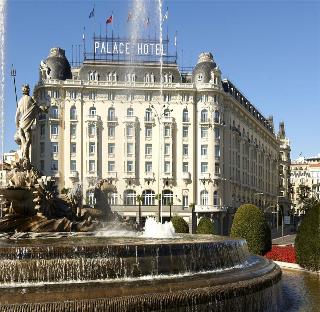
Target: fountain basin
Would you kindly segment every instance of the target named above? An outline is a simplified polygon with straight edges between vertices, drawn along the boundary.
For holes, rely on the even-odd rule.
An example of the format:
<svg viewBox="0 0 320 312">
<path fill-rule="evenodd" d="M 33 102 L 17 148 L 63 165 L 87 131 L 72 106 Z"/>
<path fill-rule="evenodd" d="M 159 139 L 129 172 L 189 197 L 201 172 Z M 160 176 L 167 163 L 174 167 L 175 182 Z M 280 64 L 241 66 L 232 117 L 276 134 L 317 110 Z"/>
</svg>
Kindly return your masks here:
<svg viewBox="0 0 320 312">
<path fill-rule="evenodd" d="M 0 239 L 0 288 L 0 311 L 19 311 L 18 307 L 24 306 L 23 311 L 161 311 L 211 311 L 206 308 L 212 305 L 212 311 L 220 309 L 224 311 L 277 311 L 279 297 L 278 292 L 281 271 L 277 265 L 262 257 L 251 255 L 244 240 L 231 240 L 220 237 L 184 235 L 177 239 L 171 239 L 115 238 L 95 237 L 75 235 L 71 237 L 15 240 Z"/>
</svg>

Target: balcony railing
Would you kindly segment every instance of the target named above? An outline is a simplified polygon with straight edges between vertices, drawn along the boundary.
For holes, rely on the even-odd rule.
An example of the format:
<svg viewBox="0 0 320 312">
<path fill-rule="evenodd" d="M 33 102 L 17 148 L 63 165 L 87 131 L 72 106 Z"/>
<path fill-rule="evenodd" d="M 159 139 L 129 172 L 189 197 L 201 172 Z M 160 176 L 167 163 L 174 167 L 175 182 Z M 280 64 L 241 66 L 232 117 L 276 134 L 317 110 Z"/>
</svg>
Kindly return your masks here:
<svg viewBox="0 0 320 312">
<path fill-rule="evenodd" d="M 166 180 L 167 179 L 171 179 L 169 180 L 173 179 L 173 173 L 171 172 L 163 172 L 162 174 L 162 178 Z"/>
<path fill-rule="evenodd" d="M 107 175 L 107 179 L 116 179 L 117 177 L 117 172 L 108 171 L 106 177 Z"/>
<path fill-rule="evenodd" d="M 75 170 L 71 170 L 69 174 L 69 178 L 78 178 L 79 174 L 78 175 L 78 171 Z"/>
<path fill-rule="evenodd" d="M 124 118 L 124 122 L 127 123 L 135 123 L 136 121 L 136 116 L 125 116 Z"/>
<path fill-rule="evenodd" d="M 152 116 L 152 118 L 146 118 L 145 116 L 144 121 L 146 124 L 154 124 L 155 120 Z"/>
<path fill-rule="evenodd" d="M 92 121 L 97 122 L 101 121 L 101 117 L 98 115 L 92 115 L 91 114 L 87 115 L 87 117 L 88 121 Z"/>
<path fill-rule="evenodd" d="M 226 208 L 220 205 L 195 205 L 195 212 L 221 212 L 226 210 Z"/>
<path fill-rule="evenodd" d="M 210 173 L 201 173 L 200 176 L 200 180 L 204 180 L 204 181 L 212 179 L 209 177 L 211 176 Z"/>
<path fill-rule="evenodd" d="M 154 178 L 154 173 L 152 172 L 145 172 L 144 175 L 144 179 L 147 180 L 153 180 Z"/>
<path fill-rule="evenodd" d="M 131 172 L 124 172 L 124 178 L 127 179 L 132 179 L 136 177 L 136 173 L 133 171 L 129 171 Z"/>
<path fill-rule="evenodd" d="M 183 180 L 191 180 L 191 176 L 190 172 L 183 172 L 182 175 Z"/>
</svg>

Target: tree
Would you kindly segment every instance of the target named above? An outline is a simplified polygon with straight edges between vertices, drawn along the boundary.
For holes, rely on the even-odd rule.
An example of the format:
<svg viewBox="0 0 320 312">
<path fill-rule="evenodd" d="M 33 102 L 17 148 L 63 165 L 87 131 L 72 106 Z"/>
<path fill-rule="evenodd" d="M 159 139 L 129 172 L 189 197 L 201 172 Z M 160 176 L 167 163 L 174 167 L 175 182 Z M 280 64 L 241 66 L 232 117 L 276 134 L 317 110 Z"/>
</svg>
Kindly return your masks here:
<svg viewBox="0 0 320 312">
<path fill-rule="evenodd" d="M 319 226 L 320 222 L 320 203 L 318 202 L 307 210 L 305 215 L 298 229 L 295 241 L 295 247 L 296 251 L 297 263 L 303 267 L 309 270 L 316 271 L 320 271 L 320 230 Z"/>
<path fill-rule="evenodd" d="M 266 221 L 265 216 L 262 210 L 251 204 L 244 204 L 238 208 L 234 218 L 231 230 L 231 238 L 241 238 L 246 239 L 248 246 L 249 251 L 255 254 L 263 255 L 271 249 L 271 231 Z"/>
<path fill-rule="evenodd" d="M 213 223 L 211 219 L 207 217 L 202 217 L 199 222 L 197 228 L 196 233 L 199 234 L 216 234 L 215 228 Z"/>
<path fill-rule="evenodd" d="M 188 224 L 182 217 L 178 216 L 174 216 L 171 220 L 172 223 L 175 229 L 175 232 L 178 233 L 189 233 L 189 228 Z"/>
<path fill-rule="evenodd" d="M 310 187 L 306 185 L 302 184 L 300 184 L 297 191 L 298 197 L 299 211 L 304 214 L 311 208 L 313 207 L 319 202 L 317 198 L 313 197 L 312 191 Z"/>
</svg>

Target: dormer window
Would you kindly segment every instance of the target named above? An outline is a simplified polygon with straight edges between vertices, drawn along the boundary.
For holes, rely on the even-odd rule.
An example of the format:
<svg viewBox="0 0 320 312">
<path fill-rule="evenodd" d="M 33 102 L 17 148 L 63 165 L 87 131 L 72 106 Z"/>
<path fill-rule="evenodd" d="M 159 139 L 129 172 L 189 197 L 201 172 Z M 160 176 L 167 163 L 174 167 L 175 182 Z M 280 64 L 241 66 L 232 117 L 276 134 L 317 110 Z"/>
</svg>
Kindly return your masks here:
<svg viewBox="0 0 320 312">
<path fill-rule="evenodd" d="M 199 82 L 203 80 L 203 74 L 201 73 L 199 73 L 197 77 L 197 81 L 199 81 Z"/>
</svg>

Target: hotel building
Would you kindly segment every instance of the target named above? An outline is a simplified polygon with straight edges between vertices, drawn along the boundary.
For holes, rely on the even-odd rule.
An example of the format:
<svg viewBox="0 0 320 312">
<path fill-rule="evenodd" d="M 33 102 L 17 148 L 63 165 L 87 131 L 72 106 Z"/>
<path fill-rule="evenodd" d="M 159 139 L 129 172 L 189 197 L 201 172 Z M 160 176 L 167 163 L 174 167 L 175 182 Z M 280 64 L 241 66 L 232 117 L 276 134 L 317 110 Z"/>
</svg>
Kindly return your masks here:
<svg viewBox="0 0 320 312">
<path fill-rule="evenodd" d="M 206 214 L 215 221 L 218 233 L 227 234 L 235 210 L 243 203 L 253 203 L 263 208 L 274 207 L 277 203 L 279 192 L 278 182 L 280 142 L 274 131 L 272 118 L 266 118 L 229 80 L 221 78 L 221 72 L 210 53 L 201 53 L 191 73 L 180 71 L 175 58 L 164 57 L 162 69 L 158 58 L 149 55 L 147 59 L 127 59 L 120 56 L 101 55 L 102 51 L 87 56 L 79 66 L 71 68 L 63 50 L 54 47 L 45 61 L 41 62 L 39 81 L 33 92 L 38 103 L 50 106 L 48 115 L 39 115 L 33 132 L 32 161 L 44 174 L 55 177 L 60 188 L 71 188 L 76 183 L 82 183 L 84 192 L 84 204 L 94 205 L 95 201 L 93 189 L 96 182 L 101 179 L 106 179 L 116 186 L 117 192 L 111 195 L 110 202 L 113 210 L 127 217 L 138 218 L 138 200 L 141 200 L 142 217 L 153 215 L 158 216 L 158 194 L 162 194 L 161 208 L 165 219 L 171 214 L 183 216 L 193 227 L 196 219 Z"/>
</svg>

